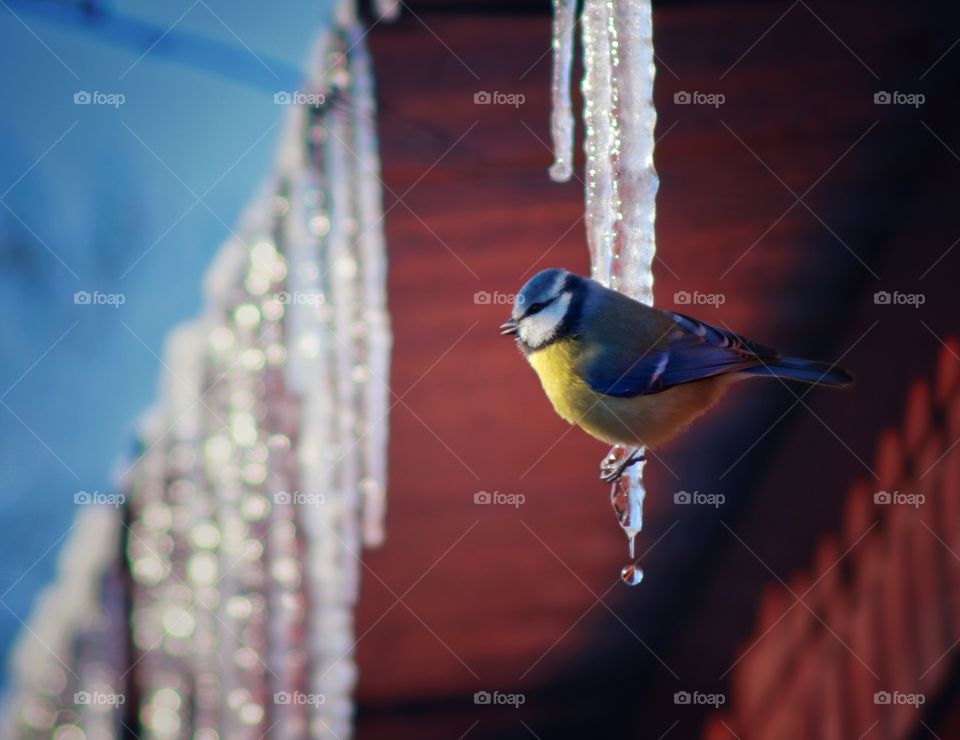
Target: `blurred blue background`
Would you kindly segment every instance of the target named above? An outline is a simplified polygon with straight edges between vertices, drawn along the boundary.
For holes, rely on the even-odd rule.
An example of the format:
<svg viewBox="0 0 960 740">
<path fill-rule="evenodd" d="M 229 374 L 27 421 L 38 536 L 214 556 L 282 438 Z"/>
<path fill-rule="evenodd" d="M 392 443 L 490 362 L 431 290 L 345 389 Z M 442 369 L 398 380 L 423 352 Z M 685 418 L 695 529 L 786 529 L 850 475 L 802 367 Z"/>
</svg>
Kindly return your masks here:
<svg viewBox="0 0 960 740">
<path fill-rule="evenodd" d="M 284 108 L 273 103 L 273 92 L 294 89 L 327 5 L 317 0 L 289 0 L 275 4 L 221 0 L 121 0 L 97 4 L 35 1 L 0 3 L 0 36 L 5 72 L 0 78 L 4 111 L 0 124 L 0 308 L 6 317 L 0 324 L 0 458 L 4 483 L 0 506 L 0 652 L 4 683 L 10 646 L 38 592 L 54 575 L 57 555 L 78 511 L 73 498 L 78 491 L 113 492 L 113 472 L 132 444 L 136 419 L 154 399 L 164 337 L 173 325 L 199 311 L 203 270 L 271 166 Z M 75 304 L 77 291 L 122 295 L 123 305 Z M 77 94 L 88 93 L 90 104 L 74 103 Z"/>
</svg>

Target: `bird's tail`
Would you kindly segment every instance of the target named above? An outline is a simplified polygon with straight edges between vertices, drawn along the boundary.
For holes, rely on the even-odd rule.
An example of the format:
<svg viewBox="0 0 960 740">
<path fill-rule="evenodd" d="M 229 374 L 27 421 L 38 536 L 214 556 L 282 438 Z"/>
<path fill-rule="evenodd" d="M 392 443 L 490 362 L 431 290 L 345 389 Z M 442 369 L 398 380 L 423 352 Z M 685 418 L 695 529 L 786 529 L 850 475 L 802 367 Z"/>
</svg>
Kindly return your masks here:
<svg viewBox="0 0 960 740">
<path fill-rule="evenodd" d="M 854 381 L 853 376 L 844 369 L 830 365 L 826 363 L 795 358 L 783 357 L 762 365 L 745 370 L 745 374 L 762 377 L 775 377 L 815 384 L 839 387 L 851 385 Z"/>
</svg>

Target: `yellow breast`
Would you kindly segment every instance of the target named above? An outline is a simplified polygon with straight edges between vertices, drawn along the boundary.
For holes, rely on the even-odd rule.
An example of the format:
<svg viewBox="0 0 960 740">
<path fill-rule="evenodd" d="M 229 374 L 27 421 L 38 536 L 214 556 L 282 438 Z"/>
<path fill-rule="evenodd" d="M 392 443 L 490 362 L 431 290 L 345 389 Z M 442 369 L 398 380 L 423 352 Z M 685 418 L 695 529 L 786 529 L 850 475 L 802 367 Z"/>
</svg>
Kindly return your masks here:
<svg viewBox="0 0 960 740">
<path fill-rule="evenodd" d="M 597 399 L 596 395 L 575 372 L 576 346 L 573 339 L 562 339 L 528 355 L 527 359 L 536 372 L 547 395 L 558 415 L 571 423 L 580 423 L 583 416 Z"/>
</svg>

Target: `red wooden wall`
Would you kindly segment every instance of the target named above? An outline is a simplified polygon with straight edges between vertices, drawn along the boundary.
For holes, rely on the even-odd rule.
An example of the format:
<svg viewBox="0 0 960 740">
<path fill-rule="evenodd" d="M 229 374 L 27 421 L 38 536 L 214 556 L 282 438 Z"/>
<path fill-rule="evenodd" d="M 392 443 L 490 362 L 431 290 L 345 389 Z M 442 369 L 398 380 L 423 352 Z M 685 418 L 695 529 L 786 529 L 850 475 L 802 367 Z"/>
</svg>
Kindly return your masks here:
<svg viewBox="0 0 960 740">
<path fill-rule="evenodd" d="M 731 671 L 731 665 L 790 595 L 778 580 L 801 592 L 831 555 L 844 551 L 853 527 L 844 505 L 854 480 L 878 488 L 909 480 L 873 454 L 880 429 L 901 425 L 907 389 L 917 378 L 933 378 L 942 339 L 957 333 L 955 194 L 960 181 L 960 140 L 954 91 L 960 60 L 960 14 L 954 8 L 885 2 L 665 2 L 655 7 L 660 189 L 656 302 L 671 308 L 676 291 L 720 293 L 724 304 L 685 310 L 791 352 L 843 362 L 860 380 L 851 392 L 833 393 L 759 382 L 731 393 L 714 412 L 646 468 L 651 491 L 639 550 L 647 579 L 635 590 L 618 584 L 627 549 L 595 470 L 604 449 L 554 416 L 528 366 L 496 329 L 510 307 L 474 301 L 476 293 L 511 294 L 536 269 L 556 265 L 586 271 L 581 184 L 548 181 L 549 17 L 545 3 L 481 4 L 437 1 L 411 4 L 396 25 L 379 24 L 369 34 L 378 78 L 390 259 L 390 299 L 396 336 L 388 543 L 368 556 L 358 620 L 359 738 L 440 738 L 699 737 L 712 706 L 674 704 L 677 691 L 725 694 L 727 724 L 746 733 L 776 720 L 754 705 L 759 687 L 779 693 L 782 710 L 860 726 L 871 707 L 838 710 L 836 697 L 871 686 L 861 675 L 842 682 L 822 666 L 853 660 L 829 635 L 799 643 L 770 635 Z M 960 637 L 931 605 L 929 574 L 911 579 L 928 601 L 911 596 L 919 620 L 941 619 L 937 641 L 885 636 L 882 650 L 912 661 Z M 875 578 L 900 582 L 935 548 L 913 538 L 904 559 L 885 554 Z M 679 490 L 724 494 L 720 509 L 676 506 L 672 495 Z M 873 104 L 881 90 L 926 93 L 921 109 Z M 925 294 L 921 309 L 874 304 L 877 290 Z M 524 694 L 523 706 L 475 706 L 472 695 L 481 690 Z M 673 104 L 679 91 L 718 92 L 727 98 L 719 108 Z M 860 616 L 845 625 L 868 664 L 876 647 Z M 474 105 L 477 91 L 523 94 L 521 107 Z M 820 705 L 792 699 L 790 682 L 807 676 L 823 695 Z M 475 505 L 477 491 L 521 494 L 520 507 Z M 845 564 L 808 595 L 849 592 Z M 942 452 L 960 433 L 940 421 L 928 423 Z M 826 623 L 848 606 L 819 601 Z M 911 512 L 898 510 L 863 550 Z M 790 618 L 778 630 L 812 629 Z M 945 658 L 943 686 L 951 680 L 954 662 Z M 921 714 L 936 731 L 943 715 Z M 798 664 L 775 658 L 802 653 Z"/>
</svg>

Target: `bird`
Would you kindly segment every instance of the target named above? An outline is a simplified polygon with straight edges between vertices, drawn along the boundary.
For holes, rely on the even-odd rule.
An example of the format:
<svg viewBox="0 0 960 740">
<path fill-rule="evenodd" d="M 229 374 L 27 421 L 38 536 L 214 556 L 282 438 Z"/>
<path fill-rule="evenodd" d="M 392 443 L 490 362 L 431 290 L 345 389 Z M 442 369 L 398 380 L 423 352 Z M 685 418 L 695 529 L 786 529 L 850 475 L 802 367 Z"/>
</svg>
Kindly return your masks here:
<svg viewBox="0 0 960 740">
<path fill-rule="evenodd" d="M 510 318 L 500 327 L 501 335 L 512 336 L 536 374 L 557 415 L 607 444 L 635 450 L 619 462 L 612 455 L 603 463 L 601 479 L 614 483 L 629 466 L 643 459 L 644 449 L 656 449 L 673 438 L 716 403 L 732 383 L 748 378 L 771 377 L 830 387 L 845 387 L 855 382 L 850 373 L 832 364 L 784 356 L 774 349 L 686 315 L 651 307 L 590 279 L 561 268 L 549 268 L 531 277 L 514 298 Z"/>
</svg>

